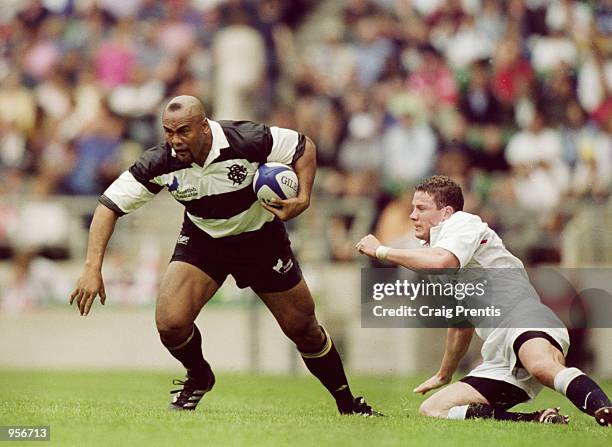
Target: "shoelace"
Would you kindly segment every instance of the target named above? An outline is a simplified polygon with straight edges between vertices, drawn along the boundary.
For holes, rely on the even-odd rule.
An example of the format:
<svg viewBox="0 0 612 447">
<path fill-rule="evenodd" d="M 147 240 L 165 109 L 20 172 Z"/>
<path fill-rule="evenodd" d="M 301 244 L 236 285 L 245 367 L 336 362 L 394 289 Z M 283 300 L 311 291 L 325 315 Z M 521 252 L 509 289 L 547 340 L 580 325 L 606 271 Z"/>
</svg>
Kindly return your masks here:
<svg viewBox="0 0 612 447">
<path fill-rule="evenodd" d="M 170 391 L 170 394 L 181 393 L 178 398 L 182 397 L 182 392 L 185 391 L 190 391 L 195 388 L 193 386 L 193 381 L 188 378 L 189 379 L 182 381 L 184 380 L 174 379 L 172 380 L 173 385 L 180 385 L 183 387 L 182 388 Z"/>
<path fill-rule="evenodd" d="M 551 408 L 543 410 L 539 413 L 539 422 L 545 423 L 556 424 L 567 424 L 569 421 L 569 416 L 559 414 L 560 408 Z"/>
<path fill-rule="evenodd" d="M 358 397 L 354 400 L 357 405 L 357 409 L 361 412 L 367 413 L 370 414 L 372 413 L 372 407 L 368 405 L 363 397 Z"/>
</svg>

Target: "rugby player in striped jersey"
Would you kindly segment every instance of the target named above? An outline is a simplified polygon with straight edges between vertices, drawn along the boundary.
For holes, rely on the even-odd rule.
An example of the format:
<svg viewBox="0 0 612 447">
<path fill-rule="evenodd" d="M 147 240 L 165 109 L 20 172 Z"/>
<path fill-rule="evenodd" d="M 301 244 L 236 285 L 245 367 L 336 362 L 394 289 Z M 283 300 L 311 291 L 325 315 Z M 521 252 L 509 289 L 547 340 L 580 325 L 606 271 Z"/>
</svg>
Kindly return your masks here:
<svg viewBox="0 0 612 447">
<path fill-rule="evenodd" d="M 104 254 L 118 217 L 140 208 L 164 188 L 185 207 L 184 222 L 170 263 L 162 279 L 156 305 L 156 325 L 163 345 L 187 369 L 187 380 L 175 382 L 181 386 L 170 405 L 171 409 L 194 410 L 203 396 L 214 387 L 215 377 L 202 352 L 202 334 L 193 322 L 230 273 L 240 288 L 251 287 L 273 314 L 283 331 L 296 345 L 308 369 L 316 376 L 335 399 L 339 412 L 343 414 L 378 415 L 361 397 L 354 397 L 349 387 L 341 359 L 329 334 L 316 320 L 313 299 L 292 251 L 283 222 L 297 216 L 308 208 L 316 167 L 315 144 L 307 137 L 292 130 L 244 121 L 214 121 L 207 118 L 201 100 L 191 96 L 178 96 L 169 101 L 163 110 L 162 122 L 165 133 L 165 142 L 144 152 L 134 164 L 110 185 L 101 197 L 91 225 L 85 266 L 69 301 L 77 303 L 81 315 L 88 315 L 97 295 L 104 305 L 106 298 L 101 270 Z M 298 197 L 274 202 L 274 207 L 259 203 L 252 187 L 253 177 L 259 165 L 267 162 L 277 162 L 292 165 L 299 179 Z"/>
</svg>

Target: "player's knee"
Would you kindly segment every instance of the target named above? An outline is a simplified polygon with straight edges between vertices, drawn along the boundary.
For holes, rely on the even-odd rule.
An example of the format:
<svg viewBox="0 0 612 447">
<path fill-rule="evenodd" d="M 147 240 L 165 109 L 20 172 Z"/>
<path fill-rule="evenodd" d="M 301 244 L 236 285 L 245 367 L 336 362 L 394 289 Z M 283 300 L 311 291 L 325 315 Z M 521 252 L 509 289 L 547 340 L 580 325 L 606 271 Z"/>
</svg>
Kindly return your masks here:
<svg viewBox="0 0 612 447">
<path fill-rule="evenodd" d="M 442 408 L 441 408 L 429 399 L 427 399 L 420 405 L 419 409 L 419 413 L 423 416 L 437 418 L 446 418 L 446 411 Z"/>
<path fill-rule="evenodd" d="M 539 382 L 543 384 L 548 385 L 554 381 L 554 377 L 552 372 L 554 369 L 550 362 L 540 361 L 536 361 L 528 365 L 527 369 L 530 374 Z"/>
<path fill-rule="evenodd" d="M 179 341 L 185 337 L 191 330 L 192 325 L 178 320 L 166 317 L 156 317 L 156 323 L 157 329 L 161 339 L 166 342 L 172 342 Z"/>
<path fill-rule="evenodd" d="M 315 349 L 321 345 L 324 340 L 324 334 L 314 318 L 303 318 L 301 319 L 297 319 L 283 329 L 285 333 L 299 348 L 310 347 L 314 347 Z"/>
<path fill-rule="evenodd" d="M 285 334 L 293 341 L 296 342 L 308 337 L 308 336 L 311 331 L 311 324 L 309 320 L 303 319 L 296 319 L 286 326 L 284 329 Z"/>
</svg>

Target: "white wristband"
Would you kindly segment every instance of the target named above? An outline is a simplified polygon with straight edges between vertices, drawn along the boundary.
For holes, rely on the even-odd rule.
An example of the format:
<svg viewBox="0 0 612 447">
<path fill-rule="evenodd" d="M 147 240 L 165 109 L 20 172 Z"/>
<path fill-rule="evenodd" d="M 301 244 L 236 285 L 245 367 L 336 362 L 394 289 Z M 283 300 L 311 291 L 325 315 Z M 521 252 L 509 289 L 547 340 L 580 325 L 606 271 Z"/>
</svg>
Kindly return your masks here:
<svg viewBox="0 0 612 447">
<path fill-rule="evenodd" d="M 391 248 L 387 246 L 381 245 L 379 245 L 376 250 L 375 254 L 377 259 L 381 260 L 385 260 Z"/>
</svg>

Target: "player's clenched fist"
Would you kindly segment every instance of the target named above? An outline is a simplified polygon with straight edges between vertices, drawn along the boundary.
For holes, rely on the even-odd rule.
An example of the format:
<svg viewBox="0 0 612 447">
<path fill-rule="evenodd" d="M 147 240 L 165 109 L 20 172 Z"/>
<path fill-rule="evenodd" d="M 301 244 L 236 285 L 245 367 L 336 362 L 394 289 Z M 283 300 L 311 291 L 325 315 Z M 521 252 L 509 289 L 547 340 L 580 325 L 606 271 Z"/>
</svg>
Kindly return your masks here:
<svg viewBox="0 0 612 447">
<path fill-rule="evenodd" d="M 356 248 L 359 252 L 373 258 L 377 257 L 376 256 L 376 250 L 381 244 L 377 238 L 371 234 L 369 234 L 363 238 L 356 244 Z"/>
</svg>

